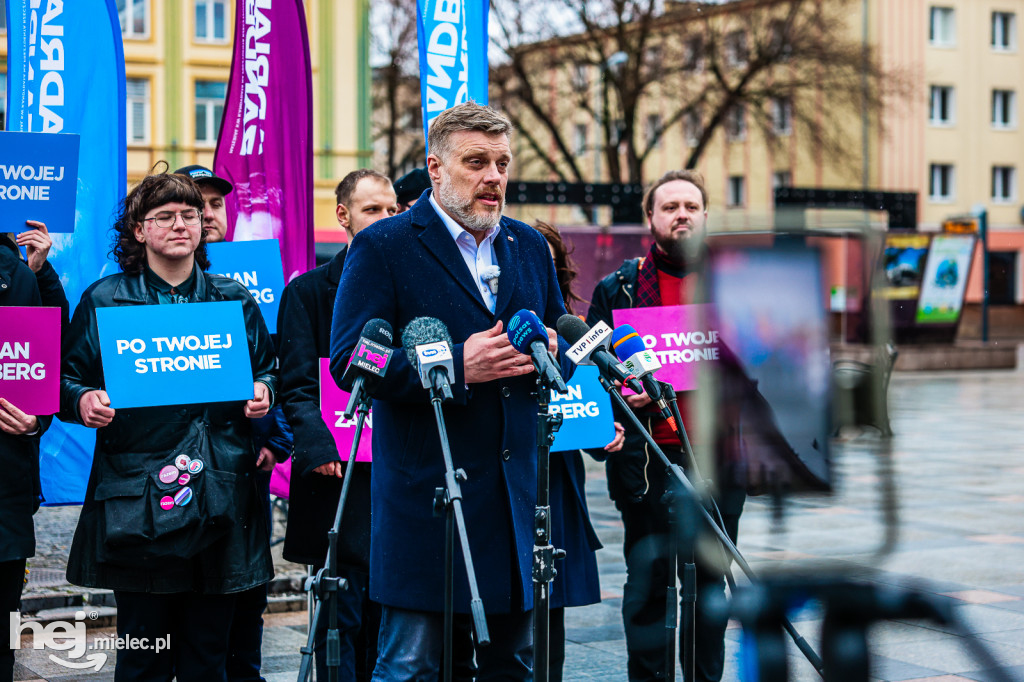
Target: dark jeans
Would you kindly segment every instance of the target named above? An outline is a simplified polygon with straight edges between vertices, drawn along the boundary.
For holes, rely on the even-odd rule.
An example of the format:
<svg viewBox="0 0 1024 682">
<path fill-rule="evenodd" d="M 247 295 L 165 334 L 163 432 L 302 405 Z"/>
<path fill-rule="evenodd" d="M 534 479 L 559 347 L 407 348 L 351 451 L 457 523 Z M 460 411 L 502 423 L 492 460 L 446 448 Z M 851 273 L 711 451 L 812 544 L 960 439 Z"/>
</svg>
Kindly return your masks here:
<svg viewBox="0 0 1024 682">
<path fill-rule="evenodd" d="M 2 616 L 3 624 L 1 632 L 4 639 L 5 647 L 0 655 L 0 682 L 9 682 L 13 679 L 14 657 L 14 652 L 10 647 L 10 613 L 20 611 L 20 604 L 25 578 L 26 559 L 19 559 L 10 561 L 0 562 L 0 616 Z"/>
<path fill-rule="evenodd" d="M 627 568 L 622 607 L 628 659 L 628 677 L 631 682 L 666 679 L 666 589 L 669 583 L 669 516 L 662 498 L 663 482 L 660 487 L 653 482 L 648 494 L 638 502 L 617 502 L 624 524 L 624 554 Z M 724 639 L 727 622 L 708 613 L 704 605 L 717 596 L 724 597 L 725 585 L 722 554 L 715 541 L 700 544 L 711 549 L 705 557 L 699 552 L 696 557 L 696 574 L 697 598 L 695 612 L 695 674 L 697 682 L 720 682 L 724 663 Z M 738 530 L 739 514 L 726 506 L 722 511 L 727 534 L 735 543 Z M 682 594 L 684 565 L 689 559 L 689 548 L 677 544 L 678 585 Z M 678 632 L 680 641 L 677 645 L 680 663 L 686 665 L 683 641 L 685 629 L 681 621 Z M 700 524 L 700 539 L 715 537 L 704 526 L 704 520 L 690 515 L 689 522 Z"/>
<path fill-rule="evenodd" d="M 348 588 L 338 592 L 337 626 L 340 638 L 340 662 L 338 679 L 343 681 L 370 682 L 377 656 L 377 641 L 380 624 L 381 607 L 368 598 L 368 574 L 359 570 L 340 568 L 339 576 L 348 579 Z M 329 679 L 325 648 L 329 619 L 328 602 L 324 601 L 321 607 L 321 615 L 317 624 L 314 646 L 315 663 L 317 680 L 325 682 Z"/>
<path fill-rule="evenodd" d="M 374 682 L 438 682 L 444 649 L 443 632 L 444 617 L 442 613 L 412 611 L 384 606 L 382 612 L 379 645 L 379 656 L 373 676 Z M 476 680 L 480 682 L 495 680 L 532 681 L 532 612 L 517 614 L 488 614 L 487 621 L 491 644 L 476 650 Z M 453 627 L 453 679 L 463 679 L 472 674 L 472 662 L 464 656 L 472 645 L 472 619 L 470 615 L 456 614 Z"/>
<path fill-rule="evenodd" d="M 260 672 L 263 625 L 263 614 L 268 604 L 267 585 L 261 585 L 237 594 L 234 615 L 231 625 L 229 640 L 229 656 L 227 662 L 227 678 L 229 682 L 263 682 Z"/>
<path fill-rule="evenodd" d="M 235 610 L 237 594 L 207 595 L 191 592 L 168 594 L 138 593 L 114 590 L 117 607 L 117 631 L 120 638 L 148 638 L 151 648 L 156 638 L 170 637 L 169 647 L 158 653 L 154 648 L 118 650 L 114 676 L 115 682 L 165 682 L 175 676 L 178 682 L 225 682 L 230 625 Z"/>
</svg>

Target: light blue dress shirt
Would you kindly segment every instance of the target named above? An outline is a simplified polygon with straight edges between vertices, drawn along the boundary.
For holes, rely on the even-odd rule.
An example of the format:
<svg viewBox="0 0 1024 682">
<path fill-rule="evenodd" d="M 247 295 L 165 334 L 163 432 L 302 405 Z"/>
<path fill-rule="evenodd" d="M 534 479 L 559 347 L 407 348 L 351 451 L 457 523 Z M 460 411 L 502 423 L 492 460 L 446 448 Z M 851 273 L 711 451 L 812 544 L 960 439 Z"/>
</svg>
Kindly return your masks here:
<svg viewBox="0 0 1024 682">
<path fill-rule="evenodd" d="M 500 230 L 500 224 L 488 230 L 487 235 L 478 245 L 472 233 L 455 222 L 437 203 L 432 192 L 429 197 L 429 201 L 445 225 L 455 242 L 484 301 L 489 310 L 493 313 L 496 306 L 496 295 L 492 293 L 488 284 L 481 279 L 480 274 L 490 265 L 498 266 L 493 244 Z"/>
</svg>

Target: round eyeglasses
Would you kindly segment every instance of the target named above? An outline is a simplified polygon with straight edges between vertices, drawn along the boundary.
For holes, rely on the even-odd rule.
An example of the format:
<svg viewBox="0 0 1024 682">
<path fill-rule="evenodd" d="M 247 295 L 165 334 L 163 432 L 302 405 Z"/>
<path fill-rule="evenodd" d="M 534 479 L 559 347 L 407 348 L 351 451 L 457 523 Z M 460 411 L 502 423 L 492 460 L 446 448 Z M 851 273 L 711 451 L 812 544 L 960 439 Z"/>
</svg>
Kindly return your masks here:
<svg viewBox="0 0 1024 682">
<path fill-rule="evenodd" d="M 154 221 L 157 227 L 166 229 L 174 226 L 178 216 L 180 216 L 184 225 L 188 226 L 192 226 L 200 224 L 202 219 L 202 212 L 196 209 L 187 209 L 179 212 L 161 212 L 150 218 L 145 218 L 143 222 L 150 221 Z"/>
</svg>

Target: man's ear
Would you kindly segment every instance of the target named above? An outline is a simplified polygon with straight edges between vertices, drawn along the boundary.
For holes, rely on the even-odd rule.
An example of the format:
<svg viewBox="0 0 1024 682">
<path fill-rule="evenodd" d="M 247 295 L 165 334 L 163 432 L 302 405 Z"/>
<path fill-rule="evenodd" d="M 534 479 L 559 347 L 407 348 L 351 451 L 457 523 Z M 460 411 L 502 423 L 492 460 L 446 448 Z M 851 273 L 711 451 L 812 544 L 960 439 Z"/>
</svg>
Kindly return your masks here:
<svg viewBox="0 0 1024 682">
<path fill-rule="evenodd" d="M 351 218 L 347 207 L 343 204 L 337 204 L 336 209 L 336 215 L 339 225 L 345 229 L 348 230 L 350 226 Z"/>
<path fill-rule="evenodd" d="M 440 184 L 440 171 L 441 161 L 436 155 L 430 154 L 427 158 L 426 168 L 433 184 L 437 185 Z"/>
</svg>

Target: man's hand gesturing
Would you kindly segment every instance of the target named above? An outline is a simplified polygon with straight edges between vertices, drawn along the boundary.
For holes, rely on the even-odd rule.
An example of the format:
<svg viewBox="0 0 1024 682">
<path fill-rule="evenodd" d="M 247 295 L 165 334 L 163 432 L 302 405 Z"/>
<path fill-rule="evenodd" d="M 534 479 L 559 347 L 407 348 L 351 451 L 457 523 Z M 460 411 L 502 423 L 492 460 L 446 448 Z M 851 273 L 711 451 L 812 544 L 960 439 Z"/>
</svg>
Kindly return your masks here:
<svg viewBox="0 0 1024 682">
<path fill-rule="evenodd" d="M 530 357 L 518 352 L 511 344 L 503 331 L 503 323 L 499 320 L 494 327 L 474 334 L 467 338 L 463 347 L 465 380 L 467 384 L 488 382 L 497 379 L 527 374 L 534 371 Z"/>
</svg>

